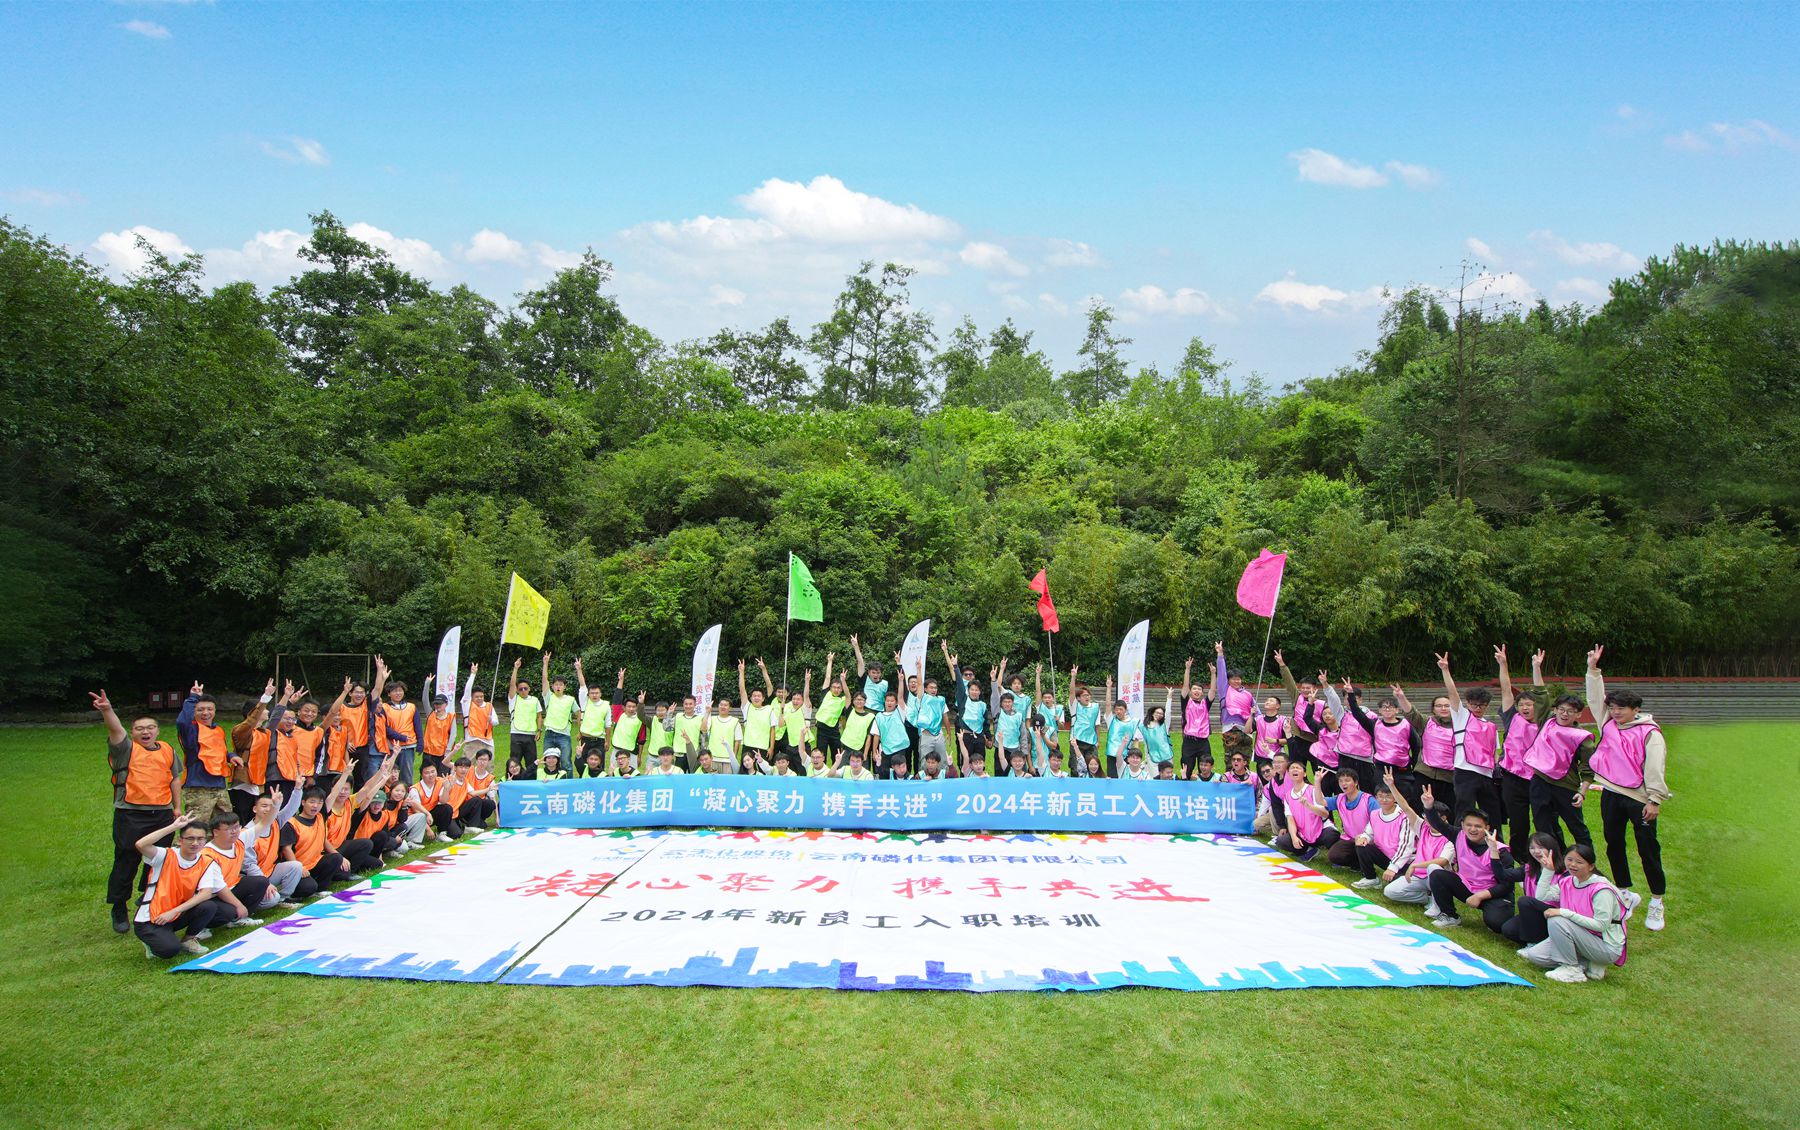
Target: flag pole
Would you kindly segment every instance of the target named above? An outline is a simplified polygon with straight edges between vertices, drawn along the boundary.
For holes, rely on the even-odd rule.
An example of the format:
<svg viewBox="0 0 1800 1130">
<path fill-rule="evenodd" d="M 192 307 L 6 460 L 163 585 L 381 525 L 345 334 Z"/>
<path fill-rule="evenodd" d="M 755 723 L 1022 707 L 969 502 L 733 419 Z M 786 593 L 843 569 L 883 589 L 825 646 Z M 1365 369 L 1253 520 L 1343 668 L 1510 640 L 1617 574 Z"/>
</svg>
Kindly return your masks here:
<svg viewBox="0 0 1800 1130">
<path fill-rule="evenodd" d="M 1276 591 L 1271 607 L 1268 626 L 1265 635 L 1265 644 L 1259 666 L 1257 685 L 1258 698 L 1262 688 L 1270 642 L 1272 638 L 1272 629 L 1273 621 L 1278 610 L 1279 596 L 1282 587 L 1278 580 Z"/>
<path fill-rule="evenodd" d="M 495 666 L 491 675 L 490 690 L 488 698 L 491 703 L 494 699 L 497 688 L 497 679 L 505 642 L 507 624 L 510 618 L 510 611 L 512 600 L 512 586 L 509 579 L 507 600 L 503 619 L 502 630 L 496 656 Z M 509 685 L 509 692 L 513 689 Z"/>
<path fill-rule="evenodd" d="M 791 603 L 793 584 L 793 554 L 791 550 L 787 583 L 787 614 L 784 624 L 784 651 L 783 655 L 781 687 L 785 690 L 788 684 L 789 641 L 791 630 L 792 617 L 791 612 Z"/>
</svg>

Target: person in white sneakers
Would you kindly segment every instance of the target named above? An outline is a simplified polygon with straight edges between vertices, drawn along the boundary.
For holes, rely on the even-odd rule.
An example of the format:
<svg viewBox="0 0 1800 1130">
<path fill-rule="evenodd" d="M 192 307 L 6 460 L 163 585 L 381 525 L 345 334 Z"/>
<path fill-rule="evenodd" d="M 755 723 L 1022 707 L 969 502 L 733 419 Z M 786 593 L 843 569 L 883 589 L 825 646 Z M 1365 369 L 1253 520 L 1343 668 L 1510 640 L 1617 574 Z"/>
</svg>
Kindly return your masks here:
<svg viewBox="0 0 1800 1130">
<path fill-rule="evenodd" d="M 1561 982 L 1574 983 L 1602 979 L 1609 965 L 1624 964 L 1626 937 L 1625 913 L 1617 889 L 1596 870 L 1596 857 L 1591 845 L 1576 843 L 1564 855 L 1566 873 L 1557 877 L 1560 904 L 1543 909 L 1549 937 L 1520 951 L 1521 957 L 1547 969 L 1547 978 Z"/>
<path fill-rule="evenodd" d="M 1589 766 L 1601 790 L 1600 807 L 1602 830 L 1612 876 L 1624 905 L 1624 918 L 1630 918 L 1643 897 L 1635 892 L 1625 838 L 1627 825 L 1631 829 L 1651 894 L 1644 926 L 1653 931 L 1663 930 L 1666 920 L 1664 901 L 1666 882 L 1660 856 L 1658 825 L 1661 808 L 1672 795 L 1666 783 L 1666 742 L 1651 713 L 1642 710 L 1642 697 L 1628 688 L 1607 692 L 1599 665 L 1604 649 L 1598 645 L 1590 653 L 1585 683 L 1589 703 L 1602 702 L 1607 716 Z"/>
<path fill-rule="evenodd" d="M 210 836 L 205 824 L 196 822 L 196 814 L 185 813 L 175 816 L 173 822 L 148 833 L 135 844 L 149 868 L 149 886 L 139 904 L 134 923 L 134 932 L 144 946 L 147 957 L 170 958 L 183 951 L 197 955 L 209 952 L 197 937 L 214 925 L 238 918 L 236 910 L 215 897 L 227 887 L 219 867 L 202 852 Z M 175 848 L 158 847 L 157 841 L 172 834 L 177 835 Z M 186 939 L 177 937 L 184 930 Z"/>
</svg>

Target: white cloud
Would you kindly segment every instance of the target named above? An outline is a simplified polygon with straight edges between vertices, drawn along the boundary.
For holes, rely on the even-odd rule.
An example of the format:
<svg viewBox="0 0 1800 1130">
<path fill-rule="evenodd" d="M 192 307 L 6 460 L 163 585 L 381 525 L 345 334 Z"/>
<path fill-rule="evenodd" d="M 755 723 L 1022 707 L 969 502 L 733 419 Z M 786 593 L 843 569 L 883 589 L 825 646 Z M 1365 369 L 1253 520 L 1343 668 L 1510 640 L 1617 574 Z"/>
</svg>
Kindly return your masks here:
<svg viewBox="0 0 1800 1130">
<path fill-rule="evenodd" d="M 1037 300 L 1039 307 L 1058 317 L 1066 317 L 1073 311 L 1070 304 L 1061 300 L 1052 293 L 1045 292 L 1038 295 Z"/>
<path fill-rule="evenodd" d="M 171 38 L 171 31 L 165 26 L 152 21 L 140 19 L 134 19 L 117 25 L 124 30 L 146 38 L 164 40 Z"/>
<path fill-rule="evenodd" d="M 1527 303 L 1534 301 L 1538 295 L 1537 289 L 1516 272 L 1484 273 L 1469 280 L 1464 293 L 1464 301 L 1475 302 L 1492 299 L 1502 302 Z M 1444 291 L 1447 297 L 1454 296 L 1454 291 Z"/>
<path fill-rule="evenodd" d="M 1063 239 L 1051 240 L 1050 249 L 1044 257 L 1044 262 L 1047 267 L 1060 268 L 1097 267 L 1103 265 L 1101 257 L 1096 250 L 1087 243 Z"/>
<path fill-rule="evenodd" d="M 443 275 L 447 266 L 444 256 L 425 240 L 398 236 L 363 222 L 349 224 L 346 230 L 349 235 L 387 252 L 395 264 L 404 270 L 429 277 L 437 277 Z"/>
<path fill-rule="evenodd" d="M 1616 110 L 1616 116 L 1620 119 L 1626 121 L 1630 121 L 1635 119 L 1639 116 L 1640 112 L 1636 107 L 1628 103 L 1621 103 Z"/>
<path fill-rule="evenodd" d="M 1578 301 L 1595 306 L 1604 305 L 1610 297 L 1609 283 L 1591 278 L 1576 277 L 1557 281 L 1554 285 L 1553 292 L 1559 301 Z"/>
<path fill-rule="evenodd" d="M 1316 148 L 1307 148 L 1290 153 L 1288 157 L 1296 163 L 1300 181 L 1334 186 L 1364 189 L 1385 186 L 1388 182 L 1387 176 L 1375 168 L 1348 160 Z"/>
<path fill-rule="evenodd" d="M 741 306 L 748 296 L 741 290 L 719 284 L 713 284 L 709 289 L 709 304 L 715 306 Z"/>
<path fill-rule="evenodd" d="M 1291 309 L 1303 309 L 1313 313 L 1334 311 L 1359 310 L 1381 305 L 1387 298 L 1386 288 L 1376 284 L 1350 293 L 1328 285 L 1305 283 L 1290 276 L 1264 286 L 1256 296 L 1256 301 L 1270 303 Z"/>
<path fill-rule="evenodd" d="M 279 229 L 259 232 L 239 247 L 210 250 L 206 251 L 206 267 L 209 278 L 225 280 L 247 280 L 260 283 L 273 283 L 285 281 L 304 267 L 297 251 L 308 242 L 309 235 L 290 229 Z"/>
<path fill-rule="evenodd" d="M 141 271 L 146 263 L 146 257 L 137 244 L 139 237 L 167 257 L 176 258 L 192 253 L 192 249 L 173 232 L 155 229 L 145 225 L 138 225 L 127 229 L 101 234 L 91 246 L 117 273 L 124 274 Z"/>
<path fill-rule="evenodd" d="M 1636 272 L 1642 265 L 1638 258 L 1614 244 L 1606 242 L 1572 243 L 1547 229 L 1530 232 L 1529 237 L 1534 245 L 1573 266 L 1601 266 L 1627 273 Z"/>
<path fill-rule="evenodd" d="M 805 185 L 772 177 L 740 200 L 746 210 L 792 237 L 820 242 L 887 243 L 914 240 L 940 240 L 956 238 L 961 228 L 951 220 L 928 213 L 913 204 L 902 205 L 850 189 L 839 178 L 821 174 Z"/>
<path fill-rule="evenodd" d="M 1441 181 L 1441 175 L 1435 170 L 1425 166 L 1391 160 L 1386 163 L 1386 168 L 1401 180 L 1405 186 L 1416 190 L 1432 187 Z"/>
<path fill-rule="evenodd" d="M 289 163 L 324 166 L 331 163 L 323 145 L 317 140 L 294 136 L 289 136 L 279 141 L 264 140 L 260 142 L 260 149 L 267 155 Z"/>
<path fill-rule="evenodd" d="M 1768 146 L 1792 151 L 1800 150 L 1800 142 L 1779 128 L 1762 119 L 1748 119 L 1741 123 L 1721 122 L 1710 123 L 1703 132 L 1690 129 L 1665 137 L 1665 144 L 1674 149 L 1691 152 L 1709 152 L 1717 148 L 1733 154 Z"/>
<path fill-rule="evenodd" d="M 82 199 L 79 194 L 28 187 L 19 189 L 0 191 L 0 200 L 10 203 L 52 207 L 80 203 Z"/>
<path fill-rule="evenodd" d="M 1206 315 L 1227 316 L 1227 312 L 1206 293 L 1190 287 L 1182 287 L 1170 294 L 1154 284 L 1125 290 L 1118 297 L 1123 316 L 1155 317 L 1160 316 L 1188 317 Z"/>
<path fill-rule="evenodd" d="M 1480 258 L 1498 261 L 1498 257 L 1487 243 L 1476 237 L 1470 237 L 1465 240 L 1465 248 L 1472 254 Z"/>
<path fill-rule="evenodd" d="M 472 263 L 509 263 L 520 265 L 527 263 L 530 257 L 523 244 L 499 231 L 484 228 L 473 235 L 468 247 L 462 253 L 462 258 Z"/>
<path fill-rule="evenodd" d="M 1006 248 L 991 242 L 973 241 L 966 244 L 958 253 L 958 257 L 964 264 L 983 271 L 1020 277 L 1030 274 L 1030 269 L 1014 258 Z"/>
</svg>

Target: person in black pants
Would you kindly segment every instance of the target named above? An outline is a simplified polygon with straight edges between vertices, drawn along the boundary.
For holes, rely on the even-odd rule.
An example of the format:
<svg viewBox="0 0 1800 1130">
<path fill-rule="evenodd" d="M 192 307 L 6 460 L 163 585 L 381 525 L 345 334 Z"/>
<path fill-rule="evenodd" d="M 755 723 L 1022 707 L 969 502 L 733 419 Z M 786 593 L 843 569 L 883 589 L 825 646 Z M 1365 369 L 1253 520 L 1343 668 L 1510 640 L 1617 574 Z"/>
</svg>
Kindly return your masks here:
<svg viewBox="0 0 1800 1130">
<path fill-rule="evenodd" d="M 1548 833 L 1535 833 L 1528 841 L 1530 862 L 1514 868 L 1509 877 L 1524 884 L 1524 893 L 1517 899 L 1515 915 L 1503 924 L 1501 932 L 1508 940 L 1521 945 L 1535 944 L 1548 938 L 1548 924 L 1544 914 L 1546 908 L 1560 903 L 1561 890 L 1556 878 L 1565 872 L 1564 853 L 1556 837 Z"/>
<path fill-rule="evenodd" d="M 114 931 L 123 934 L 132 930 L 128 904 L 135 883 L 141 890 L 145 882 L 144 859 L 137 845 L 146 834 L 168 825 L 181 807 L 180 758 L 169 744 L 160 741 L 157 720 L 146 716 L 135 719 L 128 734 L 103 690 L 89 693 L 93 707 L 99 714 L 108 731 L 108 760 L 114 792 L 112 831 L 114 854 L 106 892 Z M 165 846 L 172 841 L 172 830 L 155 842 Z"/>
<path fill-rule="evenodd" d="M 1491 822 L 1485 813 L 1475 809 L 1464 816 L 1459 829 L 1435 810 L 1432 787 L 1426 786 L 1422 791 L 1424 817 L 1434 830 L 1457 845 L 1459 861 L 1465 849 L 1474 857 L 1487 856 L 1492 875 L 1491 884 L 1474 890 L 1466 882 L 1467 876 L 1442 868 L 1431 872 L 1429 878 L 1432 901 L 1443 912 L 1440 925 L 1460 925 L 1454 911 L 1455 903 L 1460 902 L 1480 911 L 1484 924 L 1494 933 L 1501 933 L 1505 924 L 1515 913 L 1512 901 L 1513 882 L 1508 876 L 1515 866 L 1509 850 L 1491 835 Z"/>
</svg>

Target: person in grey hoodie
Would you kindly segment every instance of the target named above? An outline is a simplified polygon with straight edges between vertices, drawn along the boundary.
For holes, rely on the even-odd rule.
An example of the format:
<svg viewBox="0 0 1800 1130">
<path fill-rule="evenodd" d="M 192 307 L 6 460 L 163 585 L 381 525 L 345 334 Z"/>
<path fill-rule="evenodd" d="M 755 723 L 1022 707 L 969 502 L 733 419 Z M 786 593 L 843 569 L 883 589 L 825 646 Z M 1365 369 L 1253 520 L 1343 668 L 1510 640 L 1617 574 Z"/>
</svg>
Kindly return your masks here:
<svg viewBox="0 0 1800 1130">
<path fill-rule="evenodd" d="M 1606 717 L 1589 767 L 1602 791 L 1600 799 L 1601 823 L 1612 878 L 1620 892 L 1625 917 L 1629 919 L 1642 897 L 1632 890 L 1632 878 L 1625 840 L 1628 825 L 1634 837 L 1651 896 L 1644 925 L 1654 932 L 1665 928 L 1665 880 L 1657 831 L 1661 808 L 1672 795 L 1666 783 L 1666 741 L 1650 712 L 1642 710 L 1642 697 L 1630 688 L 1607 691 L 1599 665 L 1604 649 L 1597 645 L 1589 654 L 1585 683 L 1589 703 L 1603 703 Z"/>
</svg>

